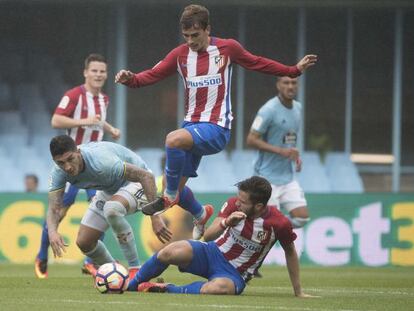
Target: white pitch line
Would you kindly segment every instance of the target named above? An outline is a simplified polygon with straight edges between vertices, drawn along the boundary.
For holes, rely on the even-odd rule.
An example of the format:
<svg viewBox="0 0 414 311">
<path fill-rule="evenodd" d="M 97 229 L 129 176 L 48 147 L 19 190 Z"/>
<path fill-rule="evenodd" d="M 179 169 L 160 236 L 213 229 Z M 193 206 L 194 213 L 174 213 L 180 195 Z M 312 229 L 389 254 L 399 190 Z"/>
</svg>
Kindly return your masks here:
<svg viewBox="0 0 414 311">
<path fill-rule="evenodd" d="M 378 290 L 372 290 L 360 288 L 361 289 L 354 289 L 342 288 L 338 289 L 320 288 L 309 288 L 307 287 L 303 289 L 315 292 L 341 293 L 357 294 L 361 294 L 365 295 L 367 294 L 382 295 L 386 294 L 389 295 L 395 295 L 414 296 L 414 291 L 408 292 L 410 291 L 404 291 L 386 290 L 382 291 Z M 275 290 L 290 291 L 293 289 L 290 287 L 273 287 L 265 286 L 267 287 L 261 286 L 251 286 L 250 289 L 258 289 L 262 291 L 268 292 L 270 290 Z"/>
<path fill-rule="evenodd" d="M 235 309 L 233 308 L 242 309 L 269 310 L 283 310 L 324 311 L 370 311 L 365 309 L 364 310 L 356 309 L 323 309 L 319 308 L 299 307 L 275 306 L 269 306 L 245 305 L 229 305 L 207 304 L 195 304 L 166 303 L 161 306 L 186 308 L 203 307 L 221 309 Z M 154 305 L 154 303 L 137 302 L 127 301 L 113 301 L 91 300 L 58 299 L 34 299 L 32 300 L 19 301 L 18 303 L 23 304 L 28 304 L 32 303 L 37 304 L 40 302 L 44 302 L 51 303 L 51 302 L 79 304 L 98 304 L 127 305 Z"/>
</svg>

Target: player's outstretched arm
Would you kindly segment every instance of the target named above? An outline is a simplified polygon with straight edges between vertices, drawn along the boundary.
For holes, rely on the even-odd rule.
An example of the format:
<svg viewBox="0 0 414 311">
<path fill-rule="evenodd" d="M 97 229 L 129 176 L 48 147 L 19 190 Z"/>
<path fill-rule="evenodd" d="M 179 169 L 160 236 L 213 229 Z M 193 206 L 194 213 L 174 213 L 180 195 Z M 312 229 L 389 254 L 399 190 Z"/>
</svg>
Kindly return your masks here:
<svg viewBox="0 0 414 311">
<path fill-rule="evenodd" d="M 299 298 L 317 298 L 320 296 L 314 296 L 307 294 L 303 293 L 300 282 L 299 269 L 299 261 L 295 247 L 294 242 L 284 245 L 282 244 L 283 249 L 284 249 L 288 272 L 294 292 L 295 296 Z"/>
<path fill-rule="evenodd" d="M 60 189 L 56 191 L 50 192 L 48 196 L 49 201 L 49 205 L 47 213 L 47 221 L 49 238 L 51 247 L 55 257 L 62 257 L 64 251 L 65 253 L 68 245 L 64 242 L 63 238 L 57 231 L 58 227 L 61 217 L 61 211 L 64 207 L 63 206 L 63 201 L 64 189 Z"/>
<path fill-rule="evenodd" d="M 317 55 L 309 54 L 310 55 L 305 55 L 296 65 L 299 70 L 303 73 L 306 69 L 316 64 L 317 60 Z"/>
</svg>

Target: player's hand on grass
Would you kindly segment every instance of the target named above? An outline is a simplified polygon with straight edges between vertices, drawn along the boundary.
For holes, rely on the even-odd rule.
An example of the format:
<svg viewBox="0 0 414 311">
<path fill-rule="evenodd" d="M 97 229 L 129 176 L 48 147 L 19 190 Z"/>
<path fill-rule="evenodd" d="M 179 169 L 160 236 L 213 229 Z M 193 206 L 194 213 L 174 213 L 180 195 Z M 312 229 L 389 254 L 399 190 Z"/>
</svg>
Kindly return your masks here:
<svg viewBox="0 0 414 311">
<path fill-rule="evenodd" d="M 49 237 L 50 245 L 51 247 L 55 258 L 58 257 L 62 257 L 64 252 L 66 252 L 66 248 L 68 245 L 60 234 L 56 232 L 49 232 Z"/>
<path fill-rule="evenodd" d="M 303 293 L 302 293 L 295 295 L 296 297 L 301 298 L 321 298 L 321 296 L 317 296 Z"/>
<path fill-rule="evenodd" d="M 115 83 L 123 83 L 129 81 L 134 75 L 135 74 L 128 70 L 121 70 L 116 74 L 115 79 Z"/>
<path fill-rule="evenodd" d="M 157 237 L 163 244 L 171 240 L 172 234 L 170 230 L 169 230 L 164 221 L 160 215 L 153 215 L 155 216 L 151 216 L 152 228 L 154 233 Z"/>
<path fill-rule="evenodd" d="M 297 63 L 297 67 L 302 73 L 308 68 L 314 65 L 317 61 L 317 55 L 310 54 L 305 56 Z"/>
</svg>

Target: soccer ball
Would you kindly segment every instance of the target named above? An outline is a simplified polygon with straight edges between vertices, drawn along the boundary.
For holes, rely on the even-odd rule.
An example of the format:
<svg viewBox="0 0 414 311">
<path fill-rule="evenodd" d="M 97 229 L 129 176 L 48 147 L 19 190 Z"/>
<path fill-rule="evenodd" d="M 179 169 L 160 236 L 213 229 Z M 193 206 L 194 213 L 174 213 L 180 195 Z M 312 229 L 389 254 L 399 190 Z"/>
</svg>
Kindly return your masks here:
<svg viewBox="0 0 414 311">
<path fill-rule="evenodd" d="M 104 294 L 109 293 L 122 294 L 128 287 L 129 281 L 129 277 L 128 270 L 120 264 L 115 262 L 107 263 L 98 268 L 95 278 L 95 287 L 100 293 Z"/>
</svg>

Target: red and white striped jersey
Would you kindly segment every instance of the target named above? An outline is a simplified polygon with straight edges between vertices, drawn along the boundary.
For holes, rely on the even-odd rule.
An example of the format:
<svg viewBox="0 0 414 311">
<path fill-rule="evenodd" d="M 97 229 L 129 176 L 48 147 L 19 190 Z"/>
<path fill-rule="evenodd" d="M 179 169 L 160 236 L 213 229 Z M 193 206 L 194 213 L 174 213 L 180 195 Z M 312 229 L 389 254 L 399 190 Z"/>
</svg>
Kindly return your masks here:
<svg viewBox="0 0 414 311">
<path fill-rule="evenodd" d="M 260 267 L 264 259 L 272 247 L 278 240 L 283 246 L 291 243 L 296 239 L 296 235 L 292 230 L 291 222 L 279 211 L 275 208 L 268 206 L 265 214 L 256 219 L 247 219 L 243 220 L 236 226 L 227 228 L 220 237 L 214 241 L 228 262 L 239 271 L 242 276 L 248 278 L 248 275 L 252 275 L 257 268 Z M 218 215 L 220 217 L 225 218 L 238 209 L 235 203 L 238 198 L 234 197 L 229 199 L 223 206 Z"/>
<path fill-rule="evenodd" d="M 297 77 L 301 73 L 296 66 L 287 66 L 270 59 L 254 55 L 243 48 L 236 40 L 211 37 L 209 45 L 205 51 L 195 52 L 190 49 L 187 44 L 183 44 L 174 49 L 161 61 L 151 69 L 135 74 L 133 78 L 123 84 L 132 87 L 140 87 L 156 83 L 178 71 L 182 78 L 185 90 L 185 121 L 194 122 L 210 122 L 226 128 L 231 128 L 232 115 L 231 96 L 231 80 L 233 63 L 238 64 L 245 68 L 273 75 Z"/>
<path fill-rule="evenodd" d="M 104 132 L 103 126 L 106 119 L 107 107 L 109 103 L 109 99 L 108 96 L 102 93 L 96 96 L 86 90 L 83 84 L 74 88 L 66 92 L 62 98 L 54 113 L 60 115 L 66 116 L 75 119 L 82 119 L 97 115 L 101 115 L 101 122 L 99 125 L 71 128 L 67 130 L 67 134 L 72 137 L 77 145 L 87 143 L 93 141 L 102 141 Z"/>
</svg>

